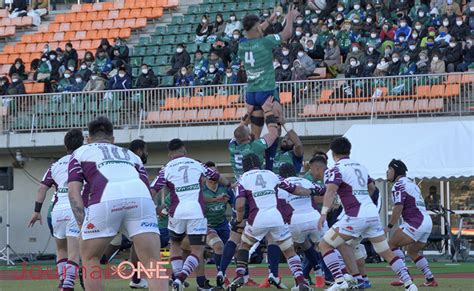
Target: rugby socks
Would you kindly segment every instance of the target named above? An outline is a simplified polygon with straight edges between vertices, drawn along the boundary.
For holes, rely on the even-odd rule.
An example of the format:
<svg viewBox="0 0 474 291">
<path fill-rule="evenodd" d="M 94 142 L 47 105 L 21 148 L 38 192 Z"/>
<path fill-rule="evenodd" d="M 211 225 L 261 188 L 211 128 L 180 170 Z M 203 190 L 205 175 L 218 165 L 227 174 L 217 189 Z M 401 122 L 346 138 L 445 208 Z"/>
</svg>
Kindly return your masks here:
<svg viewBox="0 0 474 291">
<path fill-rule="evenodd" d="M 207 280 L 205 276 L 197 276 L 196 278 L 196 282 L 199 287 L 203 287 L 206 281 Z"/>
<path fill-rule="evenodd" d="M 340 269 L 342 273 L 343 274 L 347 274 L 348 272 L 343 258 L 339 251 L 336 249 L 334 249 L 334 251 L 337 255 L 339 259 Z"/>
<path fill-rule="evenodd" d="M 72 261 L 68 260 L 66 263 L 65 268 L 65 278 L 62 286 L 64 290 L 67 290 L 67 288 L 73 289 L 74 288 L 74 284 L 78 271 L 79 265 L 76 263 Z"/>
<path fill-rule="evenodd" d="M 300 284 L 305 283 L 304 276 L 303 278 L 303 273 L 301 263 L 301 261 L 298 255 L 294 255 L 296 256 L 289 257 L 287 260 L 289 267 L 295 279 L 297 284 Z"/>
<path fill-rule="evenodd" d="M 267 250 L 268 260 L 270 272 L 274 275 L 273 276 L 277 277 L 279 276 L 278 272 L 279 272 L 280 249 L 278 245 L 273 244 L 269 244 Z"/>
<path fill-rule="evenodd" d="M 429 267 L 428 261 L 427 261 L 425 257 L 421 256 L 420 256 L 414 260 L 415 263 L 418 268 L 418 269 L 422 271 L 427 281 L 432 281 L 433 279 L 433 275 Z"/>
<path fill-rule="evenodd" d="M 236 270 L 236 277 L 244 277 L 246 274 L 247 269 L 248 265 L 249 255 L 249 250 L 239 249 L 236 254 L 237 265 Z"/>
<path fill-rule="evenodd" d="M 403 251 L 399 248 L 394 248 L 393 250 L 392 248 L 392 252 L 393 252 L 395 256 L 397 256 L 404 261 L 405 261 L 405 255 Z"/>
<path fill-rule="evenodd" d="M 274 158 L 275 158 L 277 152 L 278 146 L 278 140 L 276 140 L 270 147 L 265 150 L 265 169 L 268 170 L 272 171 L 273 169 Z"/>
<path fill-rule="evenodd" d="M 181 256 L 176 256 L 178 257 L 171 257 L 170 260 L 172 268 L 173 275 L 176 277 L 182 270 L 183 268 L 183 260 Z"/>
<path fill-rule="evenodd" d="M 199 258 L 193 254 L 190 254 L 186 259 L 183 265 L 182 270 L 177 276 L 178 279 L 182 282 L 184 282 L 189 275 L 194 271 L 194 269 L 198 267 L 199 263 Z"/>
<path fill-rule="evenodd" d="M 64 275 L 65 271 L 65 267 L 68 260 L 67 258 L 63 258 L 63 259 L 57 261 L 56 266 L 57 264 L 57 271 L 59 278 L 59 280 L 63 280 L 65 279 Z"/>
<path fill-rule="evenodd" d="M 343 280 L 343 274 L 341 270 L 340 259 L 336 250 L 330 250 L 323 255 L 323 259 L 327 267 L 328 267 L 336 282 L 339 282 Z"/>
<path fill-rule="evenodd" d="M 229 240 L 228 240 L 225 245 L 224 248 L 220 264 L 219 271 L 221 271 L 224 275 L 226 271 L 226 270 L 230 263 L 231 262 L 236 250 L 236 245 L 233 241 Z"/>
<path fill-rule="evenodd" d="M 222 254 L 216 254 L 216 253 L 213 255 L 213 259 L 216 266 L 218 272 L 220 270 L 220 266 L 222 259 Z"/>
<path fill-rule="evenodd" d="M 400 279 L 404 284 L 406 286 L 413 284 L 413 283 L 408 272 L 408 270 L 403 260 L 396 256 L 390 263 L 390 265 L 393 271 L 398 275 Z"/>
</svg>

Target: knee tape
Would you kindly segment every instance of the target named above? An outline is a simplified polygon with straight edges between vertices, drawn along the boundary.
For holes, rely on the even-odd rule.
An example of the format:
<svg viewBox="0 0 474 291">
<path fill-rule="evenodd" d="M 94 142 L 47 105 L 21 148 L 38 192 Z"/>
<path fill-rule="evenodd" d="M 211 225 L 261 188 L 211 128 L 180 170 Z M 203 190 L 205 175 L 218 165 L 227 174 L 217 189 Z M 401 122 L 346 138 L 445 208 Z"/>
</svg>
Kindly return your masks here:
<svg viewBox="0 0 474 291">
<path fill-rule="evenodd" d="M 379 254 L 385 251 L 390 249 L 390 248 L 386 239 L 384 239 L 384 240 L 380 242 L 372 243 L 375 251 Z"/>
<path fill-rule="evenodd" d="M 222 242 L 220 238 L 218 236 L 216 237 L 208 238 L 207 240 L 207 244 L 211 247 L 215 245 L 217 243 Z"/>
<path fill-rule="evenodd" d="M 330 228 L 323 237 L 324 241 L 334 248 L 336 248 L 343 244 L 345 242 L 343 238 L 332 228 Z"/>
<path fill-rule="evenodd" d="M 257 126 L 263 127 L 265 122 L 265 118 L 263 117 L 259 117 L 251 116 L 250 119 L 251 123 Z"/>
<path fill-rule="evenodd" d="M 367 255 L 365 248 L 362 244 L 360 244 L 354 247 L 354 251 L 355 259 L 358 260 L 362 259 L 366 259 Z"/>
<path fill-rule="evenodd" d="M 277 243 L 283 253 L 285 251 L 288 249 L 293 246 L 293 241 L 291 237 L 287 239 L 282 241 L 277 242 Z"/>
</svg>

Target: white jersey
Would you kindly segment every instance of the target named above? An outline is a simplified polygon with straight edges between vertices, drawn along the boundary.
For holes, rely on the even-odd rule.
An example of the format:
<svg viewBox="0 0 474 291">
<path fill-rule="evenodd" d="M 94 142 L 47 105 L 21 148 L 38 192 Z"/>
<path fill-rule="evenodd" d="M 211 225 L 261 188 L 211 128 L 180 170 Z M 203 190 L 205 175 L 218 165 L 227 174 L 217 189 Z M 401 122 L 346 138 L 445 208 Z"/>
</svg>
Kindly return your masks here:
<svg viewBox="0 0 474 291">
<path fill-rule="evenodd" d="M 393 185 L 392 190 L 392 198 L 394 205 L 403 205 L 403 209 L 401 214 L 403 221 L 407 223 L 411 226 L 417 228 L 421 226 L 424 220 L 431 220 L 426 208 L 421 192 L 419 188 L 413 181 L 406 177 L 402 177 Z"/>
<path fill-rule="evenodd" d="M 109 143 L 93 143 L 84 145 L 75 151 L 71 157 L 69 164 L 69 169 L 68 182 L 77 181 L 84 183 L 87 182 L 83 191 L 83 200 L 86 207 L 95 204 L 106 201 L 131 198 L 151 198 L 148 183 L 148 176 L 140 158 L 128 149 L 119 147 Z"/>
<path fill-rule="evenodd" d="M 55 188 L 55 193 L 52 198 L 54 210 L 62 210 L 71 208 L 68 195 L 68 166 L 71 155 L 67 155 L 56 161 L 58 162 L 53 163 L 43 177 L 41 183 L 46 186 L 50 188 L 54 186 Z"/>
<path fill-rule="evenodd" d="M 205 176 L 215 181 L 219 180 L 219 173 L 209 168 L 203 164 L 193 159 L 186 157 L 179 157 L 170 161 L 161 169 L 157 178 L 152 183 L 151 187 L 158 192 L 166 185 L 170 191 L 170 199 L 169 216 L 178 219 L 193 219 L 204 218 L 205 210 L 204 196 L 202 192 L 202 187 L 201 183 L 204 176 Z"/>
<path fill-rule="evenodd" d="M 288 219 L 292 225 L 312 221 L 318 221 L 320 217 L 320 214 L 316 207 L 316 204 L 311 196 L 306 196 L 294 195 L 284 190 L 280 190 L 278 194 L 278 198 L 285 200 L 290 207 L 290 216 Z M 292 184 L 303 187 L 308 189 L 312 188 L 319 187 L 321 191 L 321 195 L 324 195 L 324 188 L 316 185 L 304 178 L 298 177 L 291 177 L 284 179 L 288 184 Z"/>
<path fill-rule="evenodd" d="M 288 217 L 289 208 L 285 201 L 281 199 L 278 199 L 278 187 L 288 192 L 293 193 L 296 187 L 296 186 L 280 178 L 272 172 L 267 170 L 252 170 L 243 174 L 239 180 L 238 189 L 238 197 L 242 197 L 246 198 L 249 205 L 249 216 L 247 222 L 254 227 L 259 228 L 283 226 L 285 223 L 284 217 Z"/>
<path fill-rule="evenodd" d="M 334 184 L 338 186 L 338 193 L 346 215 L 350 217 L 378 217 L 379 215 L 377 208 L 371 199 L 368 190 L 368 184 L 371 180 L 369 176 L 366 168 L 357 162 L 348 158 L 343 158 L 336 163 L 333 168 L 326 170 L 325 175 L 325 184 Z"/>
</svg>

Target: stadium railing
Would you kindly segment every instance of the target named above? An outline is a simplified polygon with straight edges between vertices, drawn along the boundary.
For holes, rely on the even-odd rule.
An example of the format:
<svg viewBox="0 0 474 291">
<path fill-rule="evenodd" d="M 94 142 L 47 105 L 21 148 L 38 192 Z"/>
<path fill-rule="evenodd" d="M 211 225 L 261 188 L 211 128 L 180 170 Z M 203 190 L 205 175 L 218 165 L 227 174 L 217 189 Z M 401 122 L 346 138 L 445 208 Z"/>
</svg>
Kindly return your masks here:
<svg viewBox="0 0 474 291">
<path fill-rule="evenodd" d="M 126 127 L 141 127 L 186 126 L 209 124 L 237 123 L 246 112 L 244 98 L 247 88 L 246 84 L 230 85 L 155 88 L 136 90 L 64 93 L 36 94 L 13 96 L 3 96 L 0 111 L 2 129 L 12 131 L 47 131 L 86 127 L 88 122 L 98 115 L 107 115 L 117 128 Z M 284 82 L 278 83 L 279 97 L 283 106 L 284 116 L 287 121 L 303 122 L 313 120 L 334 120 L 436 116 L 461 116 L 474 114 L 474 72 L 451 74 L 379 77 L 375 78 L 341 79 Z"/>
</svg>

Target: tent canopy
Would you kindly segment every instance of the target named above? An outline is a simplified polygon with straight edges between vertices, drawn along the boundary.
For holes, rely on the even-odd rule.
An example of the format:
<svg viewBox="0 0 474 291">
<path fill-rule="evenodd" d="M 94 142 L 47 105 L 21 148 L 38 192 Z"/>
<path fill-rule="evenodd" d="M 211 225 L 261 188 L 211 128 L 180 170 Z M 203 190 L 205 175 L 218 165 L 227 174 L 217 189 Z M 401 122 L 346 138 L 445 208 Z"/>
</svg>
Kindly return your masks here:
<svg viewBox="0 0 474 291">
<path fill-rule="evenodd" d="M 453 121 L 451 122 L 392 124 L 364 125 L 354 125 L 343 135 L 352 142 L 351 158 L 366 166 L 372 178 L 377 179 L 385 179 L 387 167 L 392 158 L 401 159 L 407 166 L 408 170 L 407 175 L 412 178 L 470 177 L 474 175 L 474 121 Z"/>
</svg>

